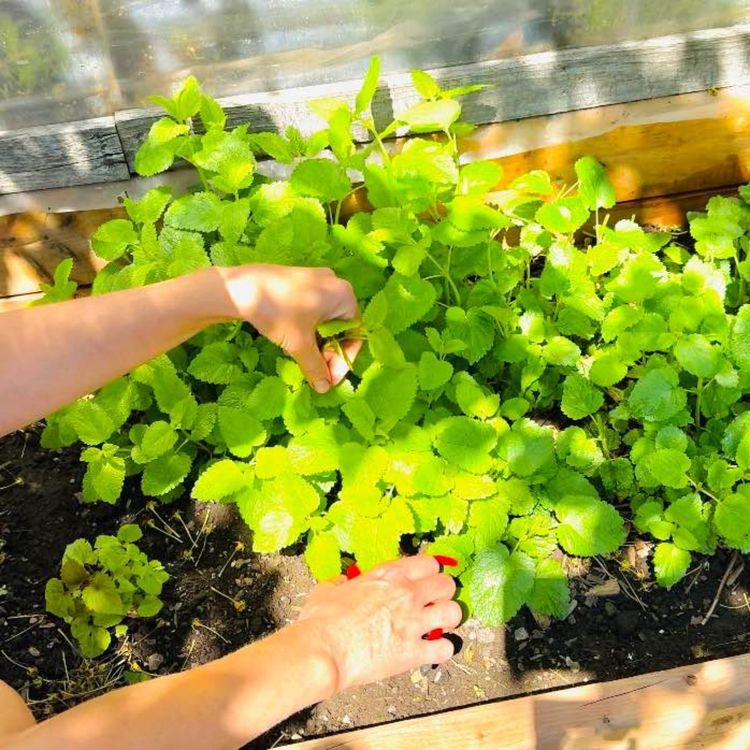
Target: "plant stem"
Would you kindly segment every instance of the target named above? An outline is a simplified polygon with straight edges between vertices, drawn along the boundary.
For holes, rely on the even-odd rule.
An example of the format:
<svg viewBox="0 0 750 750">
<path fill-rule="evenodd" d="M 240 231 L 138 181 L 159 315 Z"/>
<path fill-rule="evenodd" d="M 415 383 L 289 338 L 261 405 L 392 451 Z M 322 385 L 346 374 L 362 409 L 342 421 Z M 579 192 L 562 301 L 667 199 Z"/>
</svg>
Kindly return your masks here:
<svg viewBox="0 0 750 750">
<path fill-rule="evenodd" d="M 701 426 L 701 403 L 702 395 L 704 384 L 703 378 L 699 376 L 697 383 L 696 399 L 694 420 L 695 422 L 696 429 L 700 430 Z"/>
<path fill-rule="evenodd" d="M 593 421 L 597 429 L 598 437 L 601 448 L 605 458 L 610 459 L 611 455 L 609 451 L 606 433 L 606 428 L 603 422 L 601 414 L 598 413 L 593 416 Z"/>
<path fill-rule="evenodd" d="M 436 260 L 432 254 L 428 251 L 425 256 L 436 266 L 446 283 L 450 288 L 455 298 L 456 303 L 461 307 L 462 304 L 461 296 L 457 286 L 450 276 L 449 268 L 445 268 Z M 446 303 L 450 305 L 450 295 L 446 287 Z"/>
</svg>

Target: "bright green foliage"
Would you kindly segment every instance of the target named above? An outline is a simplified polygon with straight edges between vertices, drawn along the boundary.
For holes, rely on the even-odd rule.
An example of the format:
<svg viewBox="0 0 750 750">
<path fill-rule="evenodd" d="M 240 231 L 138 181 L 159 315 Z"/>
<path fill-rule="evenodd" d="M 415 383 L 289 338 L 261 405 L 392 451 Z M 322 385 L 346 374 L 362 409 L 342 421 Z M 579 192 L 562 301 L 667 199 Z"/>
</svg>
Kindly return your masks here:
<svg viewBox="0 0 750 750">
<path fill-rule="evenodd" d="M 161 187 L 136 200 L 124 199 L 127 217 L 102 225 L 91 240 L 94 250 L 108 263 L 95 280 L 94 293 L 159 282 L 209 265 L 229 266 L 255 262 L 329 267 L 352 284 L 363 312 L 362 322 L 326 321 L 316 331 L 323 346 L 337 348 L 349 337 L 366 341 L 347 381 L 324 396 L 311 391 L 297 365 L 243 322 L 217 325 L 50 418 L 42 440 L 50 447 L 84 443 L 84 500 L 116 502 L 126 481 L 140 481 L 141 491 L 166 503 L 188 492 L 198 501 L 234 503 L 251 530 L 256 551 L 273 552 L 301 542 L 315 577 L 332 578 L 352 556 L 364 569 L 400 555 L 405 534 L 459 560 L 461 595 L 486 622 L 504 622 L 523 606 L 560 617 L 570 608 L 564 556 L 607 555 L 625 542 L 624 507 L 638 532 L 658 540 L 653 562 L 656 581 L 672 587 L 697 555 L 711 554 L 719 544 L 750 552 L 750 416 L 743 398 L 750 388 L 750 306 L 747 293 L 750 210 L 744 198 L 713 198 L 706 213 L 690 216 L 697 254 L 673 243 L 670 234 L 647 232 L 630 220 L 611 225 L 605 215 L 616 198 L 604 168 L 588 156 L 576 162 L 577 189 L 565 189 L 539 169 L 503 184 L 502 169 L 490 160 L 460 164 L 455 136 L 471 130 L 461 119 L 460 98 L 477 87 L 445 90 L 427 73 L 412 71 L 420 101 L 379 130 L 370 112 L 381 64 L 374 58 L 353 108 L 344 100 L 324 99 L 310 105 L 325 129 L 304 138 L 299 131 L 250 133 L 248 124 L 227 131 L 223 109 L 190 78 L 174 97 L 154 99 L 165 111 L 138 152 L 135 168 L 147 176 L 184 161 L 196 167 L 202 185 L 180 197 Z M 372 210 L 340 221 L 353 174 L 361 174 Z M 271 181 L 256 171 L 256 157 L 265 154 L 289 165 L 289 180 Z M 439 138 L 414 136 L 391 153 L 383 141 L 403 131 L 443 133 Z M 64 266 L 49 297 L 57 300 L 72 293 Z M 593 241 L 577 242 L 584 225 Z"/>
<path fill-rule="evenodd" d="M 135 543 L 143 536 L 140 528 L 133 523 L 121 526 L 116 536 L 99 535 L 93 546 L 85 539 L 78 539 L 67 546 L 62 558 L 60 578 L 53 578 L 47 582 L 45 591 L 46 607 L 49 612 L 65 620 L 84 657 L 93 658 L 100 655 L 109 647 L 111 640 L 110 629 L 118 625 L 127 617 L 153 617 L 162 609 L 162 602 L 159 598 L 163 585 L 170 578 L 158 561 L 148 559 Z"/>
</svg>

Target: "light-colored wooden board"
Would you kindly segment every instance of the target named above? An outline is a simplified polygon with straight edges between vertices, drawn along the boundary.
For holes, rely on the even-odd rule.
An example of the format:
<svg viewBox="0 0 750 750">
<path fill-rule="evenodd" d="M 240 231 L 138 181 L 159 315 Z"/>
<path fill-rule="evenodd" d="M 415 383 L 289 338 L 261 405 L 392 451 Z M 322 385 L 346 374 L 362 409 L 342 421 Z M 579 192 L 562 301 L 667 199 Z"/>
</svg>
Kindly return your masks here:
<svg viewBox="0 0 750 750">
<path fill-rule="evenodd" d="M 584 155 L 594 156 L 606 165 L 620 201 L 700 190 L 741 183 L 750 179 L 750 87 L 745 86 L 601 108 L 515 122 L 487 125 L 461 143 L 466 159 L 488 158 L 497 160 L 504 168 L 504 183 L 532 169 L 545 169 L 557 180 L 570 184 L 576 179 L 573 167 L 575 160 Z"/>
<path fill-rule="evenodd" d="M 38 292 L 40 282 L 50 283 L 55 267 L 66 258 L 74 258 L 74 265 L 71 278 L 79 284 L 90 284 L 102 261 L 94 256 L 89 247 L 89 239 L 99 224 L 111 218 L 122 215 L 122 209 L 113 209 L 62 214 L 40 213 L 26 213 L 0 218 L 0 297 L 28 294 Z"/>
<path fill-rule="evenodd" d="M 431 71 L 445 88 L 473 83 L 488 84 L 488 89 L 466 98 L 463 111 L 469 121 L 480 124 L 579 110 L 594 107 L 750 83 L 750 23 L 730 27 L 659 37 L 648 40 L 539 53 L 506 59 L 442 68 Z M 324 123 L 308 111 L 307 102 L 324 97 L 338 97 L 352 102 L 360 85 L 360 80 L 225 98 L 221 100 L 227 111 L 231 123 L 249 122 L 252 130 L 283 130 L 291 124 L 306 132 L 324 127 Z M 376 121 L 385 122 L 417 101 L 409 74 L 389 74 L 384 77 L 374 99 L 373 110 Z M 153 123 L 160 115 L 159 110 L 120 110 L 114 118 L 131 170 L 135 152 Z"/>
<path fill-rule="evenodd" d="M 750 746 L 750 654 L 620 680 L 560 690 L 504 701 L 470 707 L 284 746 L 301 750 L 413 750 L 418 747 L 439 750 L 745 750 Z"/>
<path fill-rule="evenodd" d="M 64 186 L 89 184 L 126 179 L 129 174 L 115 126 L 114 117 L 101 117 L 82 121 L 0 132 L 0 194 Z"/>
</svg>

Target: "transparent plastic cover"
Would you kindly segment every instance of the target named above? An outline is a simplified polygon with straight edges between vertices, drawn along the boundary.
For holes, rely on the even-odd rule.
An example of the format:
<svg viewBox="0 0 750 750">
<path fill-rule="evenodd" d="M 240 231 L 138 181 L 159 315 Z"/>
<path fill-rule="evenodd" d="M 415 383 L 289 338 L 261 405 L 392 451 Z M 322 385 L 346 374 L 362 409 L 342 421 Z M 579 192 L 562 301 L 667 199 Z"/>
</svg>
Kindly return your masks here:
<svg viewBox="0 0 750 750">
<path fill-rule="evenodd" d="M 208 91 L 217 96 L 290 88 L 359 77 L 372 54 L 381 54 L 385 72 L 463 64 L 542 51 L 612 43 L 722 26 L 750 20 L 750 0 L 627 0 L 336 0 L 33 0 L 0 0 L 0 131 L 108 115 L 119 109 L 147 105 L 147 94 L 169 91 L 175 82 L 191 72 L 198 76 Z"/>
</svg>

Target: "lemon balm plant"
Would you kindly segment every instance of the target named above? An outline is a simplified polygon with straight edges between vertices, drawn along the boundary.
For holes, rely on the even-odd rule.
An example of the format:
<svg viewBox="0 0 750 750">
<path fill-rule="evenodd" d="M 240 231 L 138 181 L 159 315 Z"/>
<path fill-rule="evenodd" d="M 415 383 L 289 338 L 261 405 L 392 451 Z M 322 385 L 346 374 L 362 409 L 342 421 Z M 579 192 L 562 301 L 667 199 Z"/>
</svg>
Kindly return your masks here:
<svg viewBox="0 0 750 750">
<path fill-rule="evenodd" d="M 200 501 L 234 503 L 252 531 L 255 551 L 271 553 L 302 541 L 311 571 L 320 579 L 340 573 L 342 555 L 352 556 L 364 569 L 422 544 L 458 559 L 462 598 L 487 624 L 508 621 L 524 604 L 541 613 L 562 616 L 570 605 L 564 557 L 611 554 L 626 541 L 626 518 L 657 541 L 653 561 L 657 581 L 671 587 L 686 573 L 694 554 L 710 554 L 718 544 L 750 551 L 750 419 L 742 398 L 750 382 L 750 306 L 746 306 L 750 210 L 744 198 L 712 198 L 706 213 L 691 217 L 694 254 L 664 233 L 648 233 L 630 220 L 610 226 L 605 210 L 614 204 L 614 192 L 601 165 L 589 157 L 576 162 L 577 186 L 558 190 L 545 172 L 534 171 L 503 185 L 501 167 L 490 161 L 460 163 L 457 137 L 469 132 L 458 100 L 478 87 L 444 90 L 426 72 L 412 72 L 420 101 L 380 130 L 369 109 L 378 83 L 379 61 L 374 59 L 355 101 L 325 100 L 311 105 L 326 126 L 317 133 L 251 133 L 245 124 L 227 131 L 224 111 L 190 77 L 174 97 L 155 99 L 165 110 L 136 156 L 137 171 L 151 176 L 182 160 L 196 167 L 201 185 L 177 198 L 165 187 L 123 202 L 129 218 L 107 222 L 93 235 L 93 250 L 108 263 L 95 279 L 94 294 L 154 282 L 206 266 L 260 262 L 330 267 L 353 284 L 363 310 L 362 326 L 332 323 L 319 331 L 329 347 L 354 334 L 368 341 L 347 382 L 323 395 L 311 391 L 296 364 L 243 323 L 218 325 L 49 418 L 43 440 L 48 447 L 84 442 L 84 499 L 117 502 L 126 477 L 138 477 L 143 494 L 168 502 L 187 492 Z M 290 178 L 272 182 L 256 172 L 258 153 L 289 165 Z M 342 207 L 360 180 L 372 209 L 342 221 Z M 387 149 L 383 140 L 407 130 L 412 136 L 398 149 Z M 584 247 L 575 239 L 592 219 L 591 241 Z M 354 141 L 353 126 L 368 131 L 368 143 Z"/>
<path fill-rule="evenodd" d="M 93 658 L 103 653 L 110 645 L 112 627 L 118 636 L 126 633 L 126 626 L 121 623 L 128 616 L 153 617 L 162 609 L 162 602 L 159 598 L 163 585 L 170 578 L 157 560 L 149 560 L 136 544 L 143 534 L 136 524 L 124 524 L 115 535 L 99 535 L 92 546 L 86 539 L 77 539 L 66 547 L 61 564 L 60 578 L 51 579 L 46 583 L 45 596 L 47 610 L 70 624 L 71 633 L 84 657 Z"/>
</svg>

